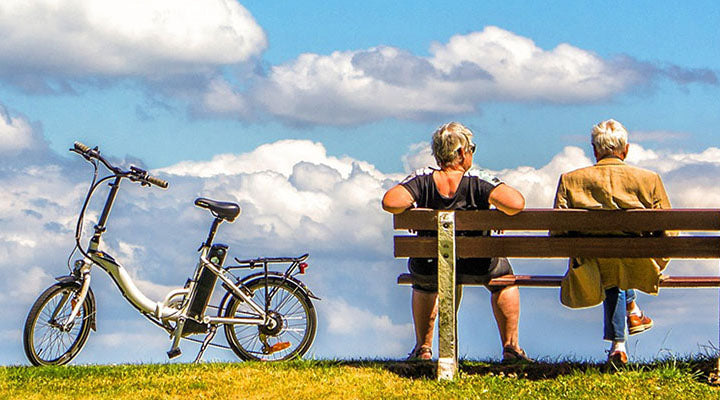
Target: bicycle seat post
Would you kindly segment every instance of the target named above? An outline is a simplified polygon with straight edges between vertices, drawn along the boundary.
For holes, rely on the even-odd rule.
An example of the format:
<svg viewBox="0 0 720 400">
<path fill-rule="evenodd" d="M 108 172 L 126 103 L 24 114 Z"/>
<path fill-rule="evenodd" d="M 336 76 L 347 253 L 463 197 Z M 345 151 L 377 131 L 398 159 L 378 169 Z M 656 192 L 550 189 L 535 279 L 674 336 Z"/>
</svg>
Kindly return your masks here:
<svg viewBox="0 0 720 400">
<path fill-rule="evenodd" d="M 211 246 L 215 236 L 217 229 L 222 222 L 223 220 L 222 218 L 216 217 L 213 222 L 210 229 L 208 236 L 204 244 L 202 245 L 209 247 Z"/>
</svg>

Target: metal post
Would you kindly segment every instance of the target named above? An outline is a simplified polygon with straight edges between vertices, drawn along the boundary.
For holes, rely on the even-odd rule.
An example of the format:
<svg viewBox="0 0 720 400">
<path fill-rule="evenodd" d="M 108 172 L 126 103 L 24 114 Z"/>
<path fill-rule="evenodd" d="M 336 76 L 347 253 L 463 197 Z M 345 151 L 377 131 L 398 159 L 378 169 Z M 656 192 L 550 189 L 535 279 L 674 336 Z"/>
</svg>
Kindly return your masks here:
<svg viewBox="0 0 720 400">
<path fill-rule="evenodd" d="M 708 380 L 710 384 L 716 386 L 720 385 L 720 326 L 720 311 L 719 309 L 718 322 L 718 330 L 719 340 L 718 345 L 715 349 L 716 354 L 714 355 L 717 357 L 715 370 L 709 374 Z M 719 299 L 718 306 L 720 310 L 720 291 L 719 293 Z"/>
<path fill-rule="evenodd" d="M 716 362 L 716 366 L 715 370 L 710 374 L 709 379 L 710 384 L 717 386 L 720 385 L 720 326 L 720 311 L 719 309 L 718 324 L 718 330 L 719 340 L 718 345 L 716 348 L 716 353 L 715 355 L 717 359 Z M 719 299 L 718 306 L 720 310 L 720 290 L 719 292 Z"/>
<path fill-rule="evenodd" d="M 455 215 L 453 211 L 438 211 L 438 313 L 439 317 L 438 328 L 439 339 L 438 346 L 438 357 L 437 376 L 438 380 L 452 380 L 457 370 L 457 336 L 456 305 L 455 264 L 456 257 L 455 244 Z"/>
</svg>

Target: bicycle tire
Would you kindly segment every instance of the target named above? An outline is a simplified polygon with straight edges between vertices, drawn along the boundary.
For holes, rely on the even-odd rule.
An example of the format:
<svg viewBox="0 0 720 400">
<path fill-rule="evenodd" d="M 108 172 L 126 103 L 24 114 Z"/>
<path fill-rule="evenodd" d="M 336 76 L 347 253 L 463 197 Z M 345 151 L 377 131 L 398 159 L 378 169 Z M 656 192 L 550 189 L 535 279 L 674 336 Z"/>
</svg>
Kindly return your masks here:
<svg viewBox="0 0 720 400">
<path fill-rule="evenodd" d="M 90 328 L 90 313 L 92 309 L 89 296 L 86 297 L 80 310 L 69 330 L 63 331 L 62 327 L 66 322 L 72 311 L 73 300 L 80 290 L 80 284 L 64 282 L 52 285 L 39 296 L 31 308 L 25 323 L 23 335 L 24 350 L 29 361 L 35 366 L 50 365 L 64 365 L 73 360 L 82 349 L 88 339 Z"/>
<path fill-rule="evenodd" d="M 316 312 L 309 296 L 299 285 L 292 281 L 278 277 L 269 276 L 267 279 L 270 302 L 269 312 L 274 315 L 278 324 L 276 328 L 271 330 L 263 326 L 243 324 L 226 324 L 224 328 L 228 343 L 237 356 L 243 360 L 250 361 L 281 361 L 303 356 L 310 348 L 315 338 L 317 322 Z M 243 299 L 232 296 L 225 311 L 225 316 L 229 318 L 236 317 L 258 317 L 257 313 L 248 306 Z M 259 277 L 248 282 L 246 286 L 253 294 L 252 298 L 259 305 L 265 305 L 265 277 Z M 263 350 L 265 346 L 261 339 L 262 334 L 266 335 L 268 342 L 281 343 L 289 343 L 289 347 L 269 353 Z"/>
</svg>

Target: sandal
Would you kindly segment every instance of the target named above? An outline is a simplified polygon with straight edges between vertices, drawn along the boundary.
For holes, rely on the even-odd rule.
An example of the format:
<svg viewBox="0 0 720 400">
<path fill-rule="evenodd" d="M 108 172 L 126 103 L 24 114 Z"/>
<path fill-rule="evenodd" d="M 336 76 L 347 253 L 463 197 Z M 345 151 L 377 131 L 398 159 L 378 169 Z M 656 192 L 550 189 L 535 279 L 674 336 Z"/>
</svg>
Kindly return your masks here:
<svg viewBox="0 0 720 400">
<path fill-rule="evenodd" d="M 408 354 L 409 355 L 406 361 L 426 361 L 431 360 L 432 356 L 432 349 L 427 346 L 419 346 L 421 347 L 416 347 L 413 351 Z"/>
<path fill-rule="evenodd" d="M 504 347 L 503 352 L 503 358 L 502 362 L 505 363 L 523 362 L 524 363 L 533 363 L 536 361 L 530 358 L 529 358 L 523 349 L 516 350 L 510 346 Z"/>
</svg>

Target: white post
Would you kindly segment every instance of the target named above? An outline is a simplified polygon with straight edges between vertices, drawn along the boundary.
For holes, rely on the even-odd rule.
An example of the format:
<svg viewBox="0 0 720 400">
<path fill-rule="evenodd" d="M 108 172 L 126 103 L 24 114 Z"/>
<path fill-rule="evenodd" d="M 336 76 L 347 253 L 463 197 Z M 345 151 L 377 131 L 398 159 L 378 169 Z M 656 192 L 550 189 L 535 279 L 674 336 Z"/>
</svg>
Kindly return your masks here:
<svg viewBox="0 0 720 400">
<path fill-rule="evenodd" d="M 456 372 L 458 363 L 457 356 L 457 326 L 455 306 L 456 302 L 455 267 L 456 254 L 455 247 L 455 215 L 453 211 L 438 211 L 438 312 L 439 320 L 438 324 L 439 330 L 437 376 L 438 380 L 452 380 Z"/>
</svg>

